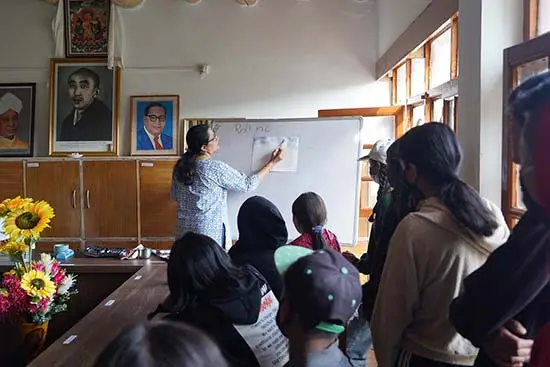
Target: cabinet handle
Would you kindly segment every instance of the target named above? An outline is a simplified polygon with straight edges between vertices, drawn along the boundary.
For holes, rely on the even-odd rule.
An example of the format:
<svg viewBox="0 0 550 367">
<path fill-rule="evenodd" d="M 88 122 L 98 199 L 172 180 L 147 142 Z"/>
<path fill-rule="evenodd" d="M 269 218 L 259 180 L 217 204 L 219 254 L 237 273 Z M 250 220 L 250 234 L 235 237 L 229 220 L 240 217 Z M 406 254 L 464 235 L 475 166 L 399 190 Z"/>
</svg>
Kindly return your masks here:
<svg viewBox="0 0 550 367">
<path fill-rule="evenodd" d="M 75 208 L 76 208 L 76 189 L 72 190 L 72 207 Z"/>
<path fill-rule="evenodd" d="M 88 210 L 90 207 L 90 190 L 86 190 L 86 206 Z"/>
</svg>

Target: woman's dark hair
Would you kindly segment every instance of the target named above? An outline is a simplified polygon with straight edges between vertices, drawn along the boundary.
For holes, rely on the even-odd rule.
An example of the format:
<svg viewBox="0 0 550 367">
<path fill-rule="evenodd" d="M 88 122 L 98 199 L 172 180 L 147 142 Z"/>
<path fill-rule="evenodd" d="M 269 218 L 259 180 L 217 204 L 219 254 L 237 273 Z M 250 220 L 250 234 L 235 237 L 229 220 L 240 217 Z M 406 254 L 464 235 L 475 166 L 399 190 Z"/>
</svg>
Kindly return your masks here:
<svg viewBox="0 0 550 367">
<path fill-rule="evenodd" d="M 323 227 L 326 223 L 327 219 L 327 211 L 326 206 L 322 198 L 317 194 L 313 192 L 308 192 L 300 195 L 294 202 L 292 206 L 292 213 L 299 225 L 301 230 L 312 235 L 313 241 L 312 246 L 314 250 L 322 249 L 326 248 L 326 244 L 323 238 Z"/>
<path fill-rule="evenodd" d="M 521 126 L 525 125 L 528 119 L 538 119 L 538 116 L 544 104 L 550 102 L 550 72 L 545 72 L 529 78 L 523 82 L 516 88 L 513 90 L 508 99 L 508 104 L 509 112 L 514 121 Z"/>
<path fill-rule="evenodd" d="M 395 211 L 396 224 L 402 220 L 402 219 L 410 213 L 416 210 L 419 201 L 411 191 L 410 187 L 406 184 L 404 171 L 405 171 L 404 163 L 400 156 L 400 139 L 398 139 L 390 146 L 387 152 L 387 172 L 389 185 L 393 188 L 392 195 L 392 205 Z"/>
<path fill-rule="evenodd" d="M 198 330 L 183 323 L 153 322 L 145 322 L 125 329 L 105 348 L 95 363 L 95 367 L 208 367 L 212 366 L 227 367 L 227 363 L 216 344 L 204 334 Z"/>
<path fill-rule="evenodd" d="M 455 134 L 448 126 L 440 123 L 431 122 L 412 129 L 401 138 L 399 145 L 400 155 L 406 167 L 410 164 L 414 165 L 419 173 L 432 185 L 439 189 L 439 198 L 457 219 L 461 223 L 476 235 L 491 236 L 498 227 L 498 224 L 494 214 L 484 203 L 478 193 L 458 177 L 459 170 L 462 158 L 461 149 Z"/>
<path fill-rule="evenodd" d="M 191 127 L 187 132 L 186 135 L 187 150 L 186 151 L 177 162 L 174 168 L 174 177 L 180 182 L 186 185 L 192 185 L 196 170 L 196 159 L 202 152 L 201 150 L 203 146 L 208 145 L 209 139 L 208 130 L 211 128 L 206 124 L 202 124 Z"/>
<path fill-rule="evenodd" d="M 200 234 L 188 233 L 175 242 L 171 250 L 167 271 L 168 283 L 173 310 L 176 313 L 182 312 L 186 307 L 191 305 L 203 295 L 211 295 L 224 297 L 231 293 L 233 288 L 239 285 L 239 280 L 247 275 L 246 269 L 236 266 L 231 260 L 228 254 L 211 238 Z"/>
</svg>

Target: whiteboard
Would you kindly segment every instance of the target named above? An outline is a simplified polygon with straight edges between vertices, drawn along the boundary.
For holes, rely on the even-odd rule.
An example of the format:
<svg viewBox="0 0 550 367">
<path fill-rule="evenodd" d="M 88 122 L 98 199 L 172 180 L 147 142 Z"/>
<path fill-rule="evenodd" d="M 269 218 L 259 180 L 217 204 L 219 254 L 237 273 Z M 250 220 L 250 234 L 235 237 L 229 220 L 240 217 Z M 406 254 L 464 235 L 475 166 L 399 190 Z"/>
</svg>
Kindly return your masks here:
<svg viewBox="0 0 550 367">
<path fill-rule="evenodd" d="M 291 208 L 294 201 L 302 192 L 312 191 L 318 193 L 325 201 L 328 213 L 327 228 L 336 234 L 341 244 L 356 244 L 358 232 L 360 165 L 357 160 L 362 148 L 360 138 L 362 126 L 362 118 L 326 118 L 266 120 L 214 121 L 213 128 L 220 141 L 220 150 L 214 157 L 247 174 L 252 174 L 252 152 L 254 139 L 262 136 L 299 137 L 298 167 L 296 172 L 271 172 L 255 191 L 247 193 L 228 192 L 228 216 L 232 240 L 238 239 L 237 216 L 239 208 L 246 199 L 255 195 L 264 196 L 277 206 L 285 219 L 289 233 L 289 241 L 299 236 L 293 224 Z"/>
</svg>

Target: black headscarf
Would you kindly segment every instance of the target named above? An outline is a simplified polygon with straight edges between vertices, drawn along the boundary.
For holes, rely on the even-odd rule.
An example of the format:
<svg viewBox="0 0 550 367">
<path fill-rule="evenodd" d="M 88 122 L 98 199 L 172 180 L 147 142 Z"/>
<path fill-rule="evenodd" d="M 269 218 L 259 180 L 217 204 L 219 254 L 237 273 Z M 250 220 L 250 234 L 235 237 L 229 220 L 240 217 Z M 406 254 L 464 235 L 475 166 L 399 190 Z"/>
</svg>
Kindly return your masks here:
<svg viewBox="0 0 550 367">
<path fill-rule="evenodd" d="M 239 234 L 239 238 L 234 247 L 235 251 L 244 252 L 270 250 L 274 251 L 280 246 L 286 244 L 288 239 L 288 234 L 285 222 L 281 214 L 275 205 L 265 198 L 259 196 L 255 196 L 246 200 L 242 205 L 238 214 L 237 222 Z"/>
<path fill-rule="evenodd" d="M 230 249 L 229 254 L 235 263 L 242 265 L 247 264 L 252 266 L 258 270 L 267 280 L 276 297 L 279 298 L 282 292 L 283 284 L 274 262 L 274 253 L 277 248 L 286 244 L 288 239 L 288 234 L 284 219 L 279 211 L 273 203 L 262 197 L 256 196 L 250 198 L 244 202 L 239 211 L 237 221 L 239 233 L 239 239 L 234 246 Z"/>
</svg>

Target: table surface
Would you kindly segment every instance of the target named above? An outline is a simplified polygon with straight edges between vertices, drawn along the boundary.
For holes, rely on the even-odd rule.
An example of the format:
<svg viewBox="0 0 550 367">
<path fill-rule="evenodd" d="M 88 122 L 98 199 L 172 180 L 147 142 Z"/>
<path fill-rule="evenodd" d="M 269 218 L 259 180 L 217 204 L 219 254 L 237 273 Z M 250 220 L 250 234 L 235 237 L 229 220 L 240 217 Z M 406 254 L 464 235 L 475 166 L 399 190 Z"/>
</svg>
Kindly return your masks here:
<svg viewBox="0 0 550 367">
<path fill-rule="evenodd" d="M 98 356 L 109 342 L 126 326 L 146 320 L 148 314 L 156 309 L 168 294 L 168 289 L 166 275 L 166 265 L 163 261 L 139 260 L 130 260 L 75 258 L 63 263 L 69 270 L 78 269 L 82 272 L 98 272 L 112 273 L 114 269 L 130 270 L 129 267 L 136 267 L 140 269 L 75 325 L 65 333 L 48 348 L 29 364 L 30 367 L 63 366 L 70 367 L 81 366 L 79 367 L 93 366 Z M 69 338 L 74 339 L 67 344 Z"/>
</svg>

